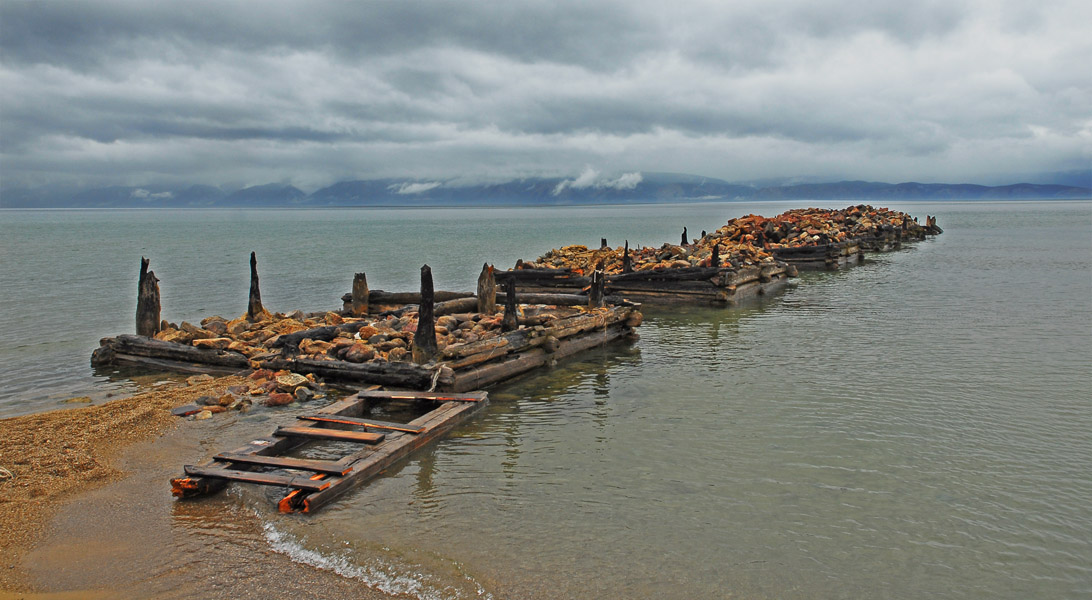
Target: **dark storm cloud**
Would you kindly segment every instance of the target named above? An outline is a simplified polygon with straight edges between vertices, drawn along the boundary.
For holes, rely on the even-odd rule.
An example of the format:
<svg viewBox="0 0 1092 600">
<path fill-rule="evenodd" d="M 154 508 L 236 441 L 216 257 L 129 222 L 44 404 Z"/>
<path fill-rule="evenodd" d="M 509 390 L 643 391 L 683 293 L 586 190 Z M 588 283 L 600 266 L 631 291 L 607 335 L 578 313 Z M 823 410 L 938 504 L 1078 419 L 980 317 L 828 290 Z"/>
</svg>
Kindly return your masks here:
<svg viewBox="0 0 1092 600">
<path fill-rule="evenodd" d="M 541 174 L 577 175 L 591 166 L 605 177 L 642 170 L 677 170 L 738 179 L 803 173 L 881 179 L 971 179 L 1012 170 L 1064 170 L 1088 165 L 1092 130 L 1092 84 L 1086 74 L 1091 46 L 1083 29 L 1092 12 L 1081 2 L 971 1 L 884 3 L 855 0 L 822 3 L 737 0 L 733 2 L 460 2 L 292 3 L 0 2 L 0 175 L 5 185 L 58 182 L 138 183 L 171 180 L 209 183 L 291 181 L 310 187 L 345 178 L 392 176 L 487 178 Z"/>
</svg>

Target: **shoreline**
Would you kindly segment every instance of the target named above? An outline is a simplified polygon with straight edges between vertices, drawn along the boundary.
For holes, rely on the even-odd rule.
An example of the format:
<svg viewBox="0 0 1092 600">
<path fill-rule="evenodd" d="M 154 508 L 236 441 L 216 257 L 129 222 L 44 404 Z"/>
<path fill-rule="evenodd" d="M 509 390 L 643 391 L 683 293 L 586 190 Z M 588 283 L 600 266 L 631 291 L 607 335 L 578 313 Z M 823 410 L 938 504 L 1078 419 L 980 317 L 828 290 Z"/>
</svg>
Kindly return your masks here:
<svg viewBox="0 0 1092 600">
<path fill-rule="evenodd" d="M 130 597 L 154 597 L 193 581 L 211 583 L 234 596 L 267 596 L 294 589 L 302 593 L 319 585 L 332 598 L 388 598 L 392 597 L 335 573 L 298 563 L 268 547 L 256 518 L 241 511 L 194 504 L 194 510 L 213 511 L 205 517 L 209 528 L 226 523 L 229 535 L 240 534 L 245 540 L 229 549 L 205 548 L 201 556 L 219 559 L 189 564 L 192 538 L 206 532 L 192 532 L 174 522 L 186 517 L 192 503 L 180 503 L 170 497 L 164 474 L 177 472 L 185 455 L 201 455 L 204 440 L 234 427 L 231 423 L 190 422 L 170 414 L 171 409 L 244 380 L 231 375 L 194 385 L 181 384 L 95 405 L 0 419 L 0 464 L 14 476 L 0 481 L 0 525 L 6 533 L 0 542 L 0 598 L 108 597 L 118 592 Z M 236 561 L 252 571 L 244 586 L 220 574 L 224 561 Z M 171 548 L 163 562 L 142 569 L 139 557 L 159 545 Z M 63 578 L 46 575 L 51 567 L 63 567 Z"/>
</svg>

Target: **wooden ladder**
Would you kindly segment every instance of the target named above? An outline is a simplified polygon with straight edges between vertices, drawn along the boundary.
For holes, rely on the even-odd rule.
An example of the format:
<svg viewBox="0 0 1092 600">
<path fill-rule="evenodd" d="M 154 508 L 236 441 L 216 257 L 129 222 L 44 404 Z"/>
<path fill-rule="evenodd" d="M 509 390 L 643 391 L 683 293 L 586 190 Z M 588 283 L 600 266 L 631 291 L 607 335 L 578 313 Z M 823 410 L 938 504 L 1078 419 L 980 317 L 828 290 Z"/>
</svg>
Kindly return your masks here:
<svg viewBox="0 0 1092 600">
<path fill-rule="evenodd" d="M 369 480 L 399 460 L 435 440 L 488 404 L 487 393 L 439 394 L 423 392 L 363 391 L 321 409 L 314 414 L 296 417 L 303 423 L 289 427 L 280 427 L 269 437 L 255 440 L 233 451 L 220 453 L 201 465 L 184 465 L 184 477 L 172 479 L 172 494 L 181 499 L 216 493 L 232 481 L 236 482 L 285 487 L 289 493 L 277 504 L 282 512 L 312 512 L 353 488 Z M 376 404 L 395 400 L 436 403 L 437 407 L 408 423 L 396 423 L 367 418 L 363 413 Z M 307 444 L 330 441 L 360 444 L 361 448 L 336 460 L 319 460 L 288 457 L 283 455 Z"/>
</svg>

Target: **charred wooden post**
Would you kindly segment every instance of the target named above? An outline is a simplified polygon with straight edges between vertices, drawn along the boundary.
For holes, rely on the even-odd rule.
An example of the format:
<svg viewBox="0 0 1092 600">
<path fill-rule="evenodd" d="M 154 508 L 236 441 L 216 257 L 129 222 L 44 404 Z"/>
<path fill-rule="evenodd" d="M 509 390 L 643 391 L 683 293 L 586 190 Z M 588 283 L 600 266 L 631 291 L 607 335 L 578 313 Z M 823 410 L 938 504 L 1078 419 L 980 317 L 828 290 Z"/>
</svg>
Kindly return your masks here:
<svg viewBox="0 0 1092 600">
<path fill-rule="evenodd" d="M 589 289 L 588 304 L 589 308 L 598 308 L 604 306 L 605 288 L 605 274 L 602 270 L 597 270 L 592 273 L 590 291 Z"/>
<path fill-rule="evenodd" d="M 601 245 L 600 249 L 604 249 L 608 247 L 607 240 L 606 238 L 601 238 Z"/>
<path fill-rule="evenodd" d="M 259 320 L 265 311 L 261 301 L 258 275 L 256 267 L 256 253 L 252 251 L 250 258 L 250 265 L 251 275 L 247 318 L 251 321 Z"/>
<path fill-rule="evenodd" d="M 413 339 L 412 350 L 412 357 L 415 363 L 422 364 L 429 362 L 436 354 L 438 349 L 435 331 L 434 298 L 434 289 L 431 268 L 426 264 L 421 267 L 421 301 L 418 311 L 418 320 L 417 329 Z"/>
<path fill-rule="evenodd" d="M 505 310 L 502 322 L 502 331 L 506 332 L 515 330 L 519 328 L 516 295 L 516 284 L 514 279 L 509 278 L 505 285 L 506 293 Z"/>
<path fill-rule="evenodd" d="M 628 239 L 625 242 L 623 258 L 622 265 L 622 273 L 628 273 L 632 272 L 632 263 L 629 254 Z"/>
<path fill-rule="evenodd" d="M 702 230 L 701 233 L 701 238 L 705 238 L 707 236 L 707 232 L 704 230 Z"/>
<path fill-rule="evenodd" d="M 136 313 L 136 333 L 141 336 L 152 337 L 160 330 L 161 322 L 160 318 L 161 308 L 160 291 L 158 285 L 158 280 L 153 272 L 148 269 L 151 260 L 142 257 L 138 285 L 138 293 Z"/>
<path fill-rule="evenodd" d="M 360 317 L 367 315 L 369 307 L 369 290 L 365 272 L 355 274 L 352 287 L 351 306 L 351 312 L 353 316 Z"/>
<path fill-rule="evenodd" d="M 718 268 L 720 265 L 719 244 L 714 244 L 713 246 L 711 259 L 710 264 L 711 267 Z"/>
<path fill-rule="evenodd" d="M 680 245 L 684 246 L 688 245 L 688 243 L 687 228 L 684 226 L 681 237 L 681 243 Z"/>
<path fill-rule="evenodd" d="M 496 281 L 493 266 L 484 262 L 482 270 L 477 281 L 477 311 L 482 314 L 493 315 L 496 310 Z"/>
</svg>

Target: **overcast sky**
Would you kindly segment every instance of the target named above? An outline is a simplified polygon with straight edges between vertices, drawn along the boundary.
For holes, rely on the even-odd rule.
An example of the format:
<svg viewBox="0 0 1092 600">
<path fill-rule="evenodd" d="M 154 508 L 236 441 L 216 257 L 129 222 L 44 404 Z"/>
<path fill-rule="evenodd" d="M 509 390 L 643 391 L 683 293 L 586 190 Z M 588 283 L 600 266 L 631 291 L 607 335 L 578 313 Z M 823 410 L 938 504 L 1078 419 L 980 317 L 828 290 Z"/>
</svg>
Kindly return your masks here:
<svg viewBox="0 0 1092 600">
<path fill-rule="evenodd" d="M 997 182 L 1010 173 L 1088 169 L 1092 161 L 1092 3 L 1087 0 L 936 1 L 804 0 L 457 2 L 446 0 L 427 2 L 49 2 L 0 0 L 0 176 L 5 186 L 54 183 L 143 185 L 162 181 L 236 186 L 274 182 L 292 183 L 308 191 L 339 180 L 390 177 L 475 180 L 533 176 L 576 176 L 591 169 L 607 177 L 630 172 L 673 171 L 737 180 L 803 175 L 837 179 Z"/>
</svg>

